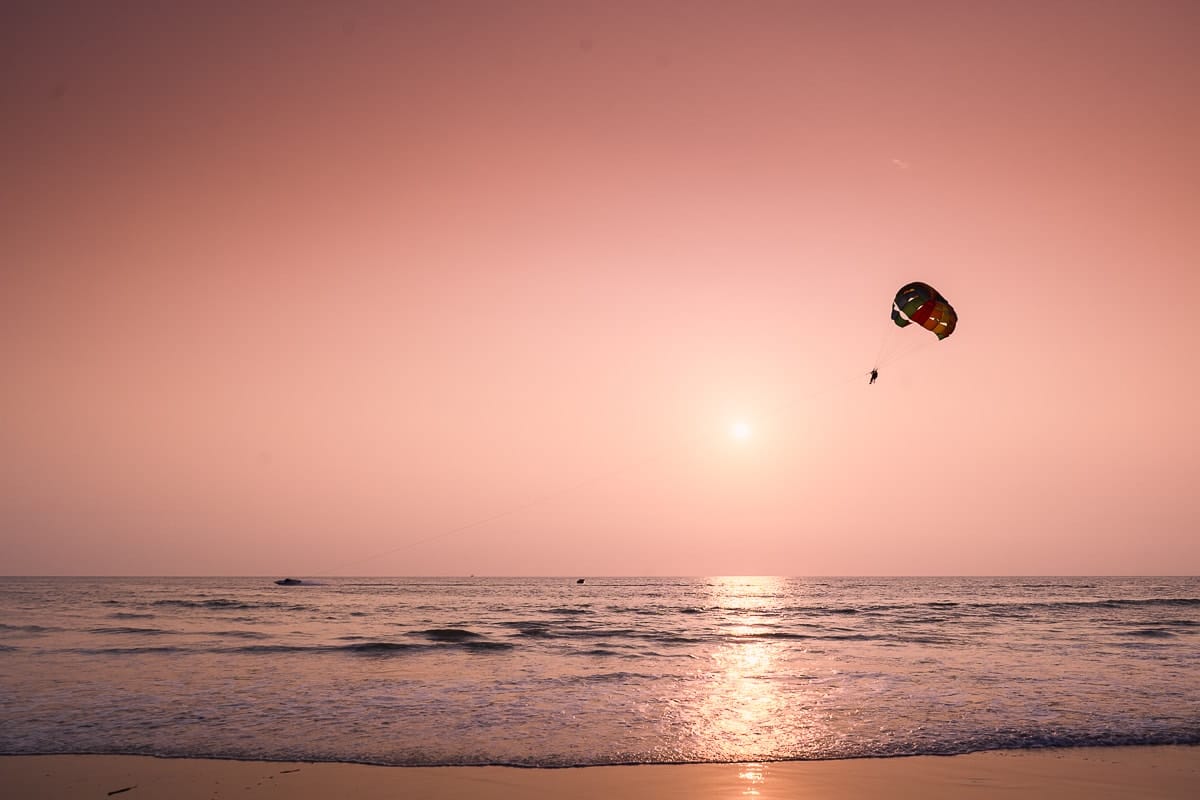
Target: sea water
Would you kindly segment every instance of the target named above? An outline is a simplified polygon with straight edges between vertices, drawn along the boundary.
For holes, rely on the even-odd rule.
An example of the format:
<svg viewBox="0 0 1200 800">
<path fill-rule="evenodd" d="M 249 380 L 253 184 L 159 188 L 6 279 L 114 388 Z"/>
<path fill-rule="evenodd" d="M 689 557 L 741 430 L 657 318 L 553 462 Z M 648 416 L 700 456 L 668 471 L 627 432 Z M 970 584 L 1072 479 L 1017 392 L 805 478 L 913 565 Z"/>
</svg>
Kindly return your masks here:
<svg viewBox="0 0 1200 800">
<path fill-rule="evenodd" d="M 88 753 L 363 762 L 397 765 L 509 765 L 549 766 L 875 757 L 1053 746 L 1200 743 L 1200 578 L 609 578 L 331 578 L 281 587 L 268 578 L 0 578 L 0 754 Z"/>
</svg>

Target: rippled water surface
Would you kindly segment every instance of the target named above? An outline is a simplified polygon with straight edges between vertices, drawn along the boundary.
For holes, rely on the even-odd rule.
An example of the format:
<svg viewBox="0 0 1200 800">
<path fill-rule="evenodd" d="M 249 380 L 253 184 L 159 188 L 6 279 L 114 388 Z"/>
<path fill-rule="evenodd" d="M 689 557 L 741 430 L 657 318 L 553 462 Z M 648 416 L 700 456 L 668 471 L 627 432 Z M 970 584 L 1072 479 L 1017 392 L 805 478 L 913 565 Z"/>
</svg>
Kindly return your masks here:
<svg viewBox="0 0 1200 800">
<path fill-rule="evenodd" d="M 521 579 L 328 579 L 285 588 L 266 578 L 0 578 L 0 753 L 94 752 L 421 764 L 557 765 L 835 758 L 1064 745 L 1200 743 L 1200 578 L 789 579 L 785 578 Z"/>
</svg>

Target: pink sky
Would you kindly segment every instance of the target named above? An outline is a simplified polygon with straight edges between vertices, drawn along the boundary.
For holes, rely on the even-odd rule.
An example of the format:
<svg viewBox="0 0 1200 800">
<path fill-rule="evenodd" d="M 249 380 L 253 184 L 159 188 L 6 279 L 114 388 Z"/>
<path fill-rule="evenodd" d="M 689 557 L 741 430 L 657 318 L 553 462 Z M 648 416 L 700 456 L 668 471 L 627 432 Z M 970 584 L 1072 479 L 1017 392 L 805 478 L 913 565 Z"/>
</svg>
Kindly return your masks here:
<svg viewBox="0 0 1200 800">
<path fill-rule="evenodd" d="M 1200 144 L 1200 6 L 1191 2 L 846 3 L 476 2 L 4 4 L 0 12 L 0 370 L 0 574 L 1115 574 L 1200 572 Z M 958 331 L 945 342 L 888 320 L 892 294 L 913 279 L 934 284 L 960 313 Z M 912 347 L 931 343 L 883 366 L 876 386 L 865 380 L 881 346 Z M 736 418 L 754 427 L 747 442 L 727 435 Z"/>
</svg>

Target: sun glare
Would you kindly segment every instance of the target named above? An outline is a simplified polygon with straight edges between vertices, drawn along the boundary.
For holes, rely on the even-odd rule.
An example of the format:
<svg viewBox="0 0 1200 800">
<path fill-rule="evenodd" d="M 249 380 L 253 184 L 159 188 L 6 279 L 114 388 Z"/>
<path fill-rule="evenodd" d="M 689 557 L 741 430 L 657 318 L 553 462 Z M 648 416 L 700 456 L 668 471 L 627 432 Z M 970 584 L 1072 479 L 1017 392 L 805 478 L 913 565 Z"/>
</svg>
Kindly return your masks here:
<svg viewBox="0 0 1200 800">
<path fill-rule="evenodd" d="M 753 431 L 749 423 L 743 420 L 738 420 L 731 425 L 730 430 L 730 436 L 737 441 L 747 441 L 751 436 Z"/>
</svg>

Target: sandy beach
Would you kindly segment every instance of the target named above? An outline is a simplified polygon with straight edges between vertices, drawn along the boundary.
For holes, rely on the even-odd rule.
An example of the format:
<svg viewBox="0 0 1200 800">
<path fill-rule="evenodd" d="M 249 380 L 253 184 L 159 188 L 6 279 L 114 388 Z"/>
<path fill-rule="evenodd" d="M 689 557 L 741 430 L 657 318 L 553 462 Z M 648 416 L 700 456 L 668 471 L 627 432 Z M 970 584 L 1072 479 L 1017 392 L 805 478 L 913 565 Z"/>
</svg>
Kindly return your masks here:
<svg viewBox="0 0 1200 800">
<path fill-rule="evenodd" d="M 1163 746 L 991 752 L 948 757 L 924 756 L 904 758 L 753 764 L 664 765 L 542 769 L 495 767 L 413 768 L 324 763 L 264 762 L 79 755 L 0 757 L 0 783 L 7 796 L 29 798 L 173 798 L 179 800 L 227 798 L 358 798 L 553 798 L 732 798 L 887 798 L 891 800 L 953 798 L 1122 798 L 1193 798 L 1200 778 L 1200 746 Z"/>
</svg>

